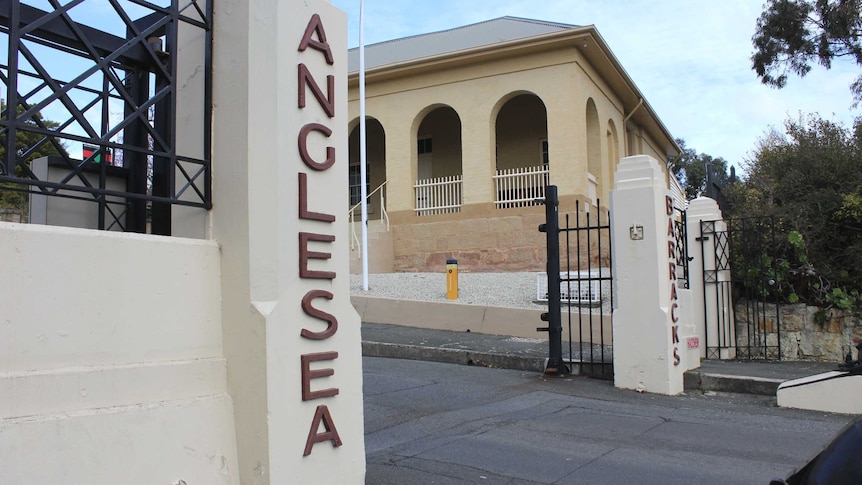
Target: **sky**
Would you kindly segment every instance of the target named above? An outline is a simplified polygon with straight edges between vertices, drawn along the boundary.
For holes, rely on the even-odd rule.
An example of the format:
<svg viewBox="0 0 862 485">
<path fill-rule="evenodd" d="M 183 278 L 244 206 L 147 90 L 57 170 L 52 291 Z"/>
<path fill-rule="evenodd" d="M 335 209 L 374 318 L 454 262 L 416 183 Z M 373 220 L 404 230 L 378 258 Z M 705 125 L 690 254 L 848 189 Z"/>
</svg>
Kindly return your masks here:
<svg viewBox="0 0 862 485">
<path fill-rule="evenodd" d="M 762 0 L 532 0 L 472 0 L 364 0 L 364 37 L 366 45 L 402 37 L 447 29 L 504 16 L 511 16 L 578 25 L 595 25 L 598 31 L 673 136 L 684 140 L 687 147 L 714 157 L 721 157 L 744 171 L 745 160 L 750 160 L 759 140 L 772 128 L 782 131 L 786 120 L 813 113 L 849 127 L 862 112 L 860 108 L 853 109 L 849 87 L 862 70 L 852 62 L 835 62 L 830 70 L 817 66 L 804 78 L 790 77 L 786 87 L 779 90 L 761 84 L 751 67 L 752 38 L 762 7 Z M 359 0 L 332 0 L 333 5 L 348 13 L 349 46 L 359 45 Z"/>
</svg>

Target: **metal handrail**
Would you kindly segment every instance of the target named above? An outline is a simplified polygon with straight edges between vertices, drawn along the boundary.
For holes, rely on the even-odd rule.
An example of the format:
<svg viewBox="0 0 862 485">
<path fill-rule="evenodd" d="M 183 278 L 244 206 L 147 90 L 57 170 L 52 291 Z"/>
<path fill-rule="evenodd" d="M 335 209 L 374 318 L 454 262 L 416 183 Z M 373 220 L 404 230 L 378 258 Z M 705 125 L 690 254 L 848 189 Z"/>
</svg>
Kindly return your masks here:
<svg viewBox="0 0 862 485">
<path fill-rule="evenodd" d="M 357 234 L 356 228 L 355 213 L 356 209 L 360 207 L 363 203 L 367 203 L 375 194 L 379 193 L 380 201 L 380 221 L 385 222 L 386 231 L 390 231 L 390 221 L 385 206 L 385 193 L 384 189 L 388 181 L 385 181 L 367 195 L 364 201 L 360 201 L 351 207 L 348 212 L 348 217 L 350 222 L 351 232 L 351 240 L 350 249 L 352 250 L 357 247 L 361 247 L 361 242 Z"/>
</svg>

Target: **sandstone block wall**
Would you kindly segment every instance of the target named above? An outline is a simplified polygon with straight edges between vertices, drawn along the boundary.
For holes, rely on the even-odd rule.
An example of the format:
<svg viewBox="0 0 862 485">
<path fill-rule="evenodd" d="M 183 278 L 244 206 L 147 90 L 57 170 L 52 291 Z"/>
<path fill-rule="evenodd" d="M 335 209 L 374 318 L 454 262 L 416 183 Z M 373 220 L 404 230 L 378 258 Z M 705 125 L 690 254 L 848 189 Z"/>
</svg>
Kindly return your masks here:
<svg viewBox="0 0 862 485">
<path fill-rule="evenodd" d="M 15 222 L 17 223 L 24 222 L 24 217 L 21 211 L 14 209 L 0 209 L 0 221 L 7 222 Z"/>
<path fill-rule="evenodd" d="M 445 220 L 446 216 L 417 218 L 409 223 L 392 225 L 393 245 L 393 271 L 398 272 L 426 272 L 443 271 L 448 258 L 457 258 L 460 271 L 485 272 L 512 271 L 545 271 L 547 258 L 546 235 L 538 231 L 539 225 L 545 222 L 544 207 L 521 208 L 518 213 L 501 210 L 499 217 L 464 218 L 456 220 Z M 607 231 L 603 231 L 603 240 L 600 246 L 594 233 L 588 241 L 586 234 L 581 235 L 580 266 L 586 269 L 589 260 L 591 267 L 609 266 L 608 251 L 609 247 Z M 570 263 L 573 271 L 578 269 L 578 258 L 575 233 L 570 233 Z M 565 271 L 565 235 L 561 234 L 561 268 Z M 565 225 L 564 214 L 560 214 L 560 224 Z M 571 224 L 576 223 L 572 215 Z"/>
<path fill-rule="evenodd" d="M 780 328 L 780 337 L 777 331 L 777 323 L 774 318 L 767 318 L 757 324 L 759 329 L 767 335 L 769 345 L 775 345 L 780 338 L 781 354 L 782 359 L 791 360 L 809 360 L 841 362 L 852 348 L 853 357 L 857 358 L 854 347 L 857 343 L 862 343 L 862 321 L 847 313 L 834 309 L 826 310 L 826 320 L 821 324 L 815 316 L 821 309 L 803 304 L 779 304 Z M 737 324 L 738 345 L 743 345 L 739 340 L 743 338 L 747 324 L 742 318 Z M 737 317 L 745 315 L 745 304 L 736 306 Z"/>
</svg>

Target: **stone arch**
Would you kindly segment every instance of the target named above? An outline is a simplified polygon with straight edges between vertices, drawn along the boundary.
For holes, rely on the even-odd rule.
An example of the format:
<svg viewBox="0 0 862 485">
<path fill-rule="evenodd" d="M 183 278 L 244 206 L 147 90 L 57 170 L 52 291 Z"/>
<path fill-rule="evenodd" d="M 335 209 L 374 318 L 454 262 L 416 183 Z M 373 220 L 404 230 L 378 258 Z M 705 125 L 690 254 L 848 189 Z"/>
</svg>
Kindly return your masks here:
<svg viewBox="0 0 862 485">
<path fill-rule="evenodd" d="M 493 107 L 491 120 L 493 124 L 495 163 L 496 170 L 524 167 L 539 166 L 549 163 L 548 125 L 546 105 L 538 95 L 527 91 L 516 91 L 505 96 Z"/>
<path fill-rule="evenodd" d="M 586 125 L 587 171 L 588 185 L 587 183 L 589 201 L 593 206 L 597 205 L 599 197 L 601 197 L 604 184 L 602 166 L 602 145 L 598 112 L 595 102 L 592 98 L 588 98 L 585 111 Z"/>
<path fill-rule="evenodd" d="M 366 151 L 367 191 L 369 195 L 386 181 L 386 136 L 384 127 L 378 120 L 366 115 Z M 349 194 L 351 207 L 358 204 L 361 199 L 360 158 L 360 136 L 359 117 L 349 123 L 348 153 L 349 167 Z M 369 197 L 369 213 L 377 213 L 380 209 L 380 197 Z"/>
<path fill-rule="evenodd" d="M 411 152 L 412 172 L 416 180 L 421 179 L 461 175 L 463 170 L 462 159 L 462 148 L 461 119 L 455 109 L 448 105 L 442 104 L 435 104 L 427 107 L 418 113 L 414 120 L 411 135 L 413 148 Z"/>
<path fill-rule="evenodd" d="M 609 118 L 607 125 L 606 135 L 607 143 L 607 153 L 608 161 L 606 165 L 608 172 L 608 182 L 606 187 L 606 191 L 611 191 L 614 181 L 615 172 L 620 160 L 619 141 L 619 135 L 615 124 L 613 120 Z"/>
</svg>

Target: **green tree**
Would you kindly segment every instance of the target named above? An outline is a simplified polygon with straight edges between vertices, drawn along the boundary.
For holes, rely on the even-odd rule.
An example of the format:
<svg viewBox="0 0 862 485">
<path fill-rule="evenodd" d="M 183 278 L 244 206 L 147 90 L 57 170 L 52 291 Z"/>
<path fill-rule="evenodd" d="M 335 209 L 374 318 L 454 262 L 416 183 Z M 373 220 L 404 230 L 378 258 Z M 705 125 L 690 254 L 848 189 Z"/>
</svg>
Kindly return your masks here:
<svg viewBox="0 0 862 485">
<path fill-rule="evenodd" d="M 789 72 L 804 77 L 810 70 L 815 62 L 829 69 L 835 58 L 849 58 L 862 66 L 862 0 L 767 0 L 757 23 L 752 41 L 755 51 L 751 58 L 753 69 L 764 84 L 780 88 L 786 85 Z M 854 107 L 862 100 L 862 75 L 849 86 L 854 98 Z"/>
<path fill-rule="evenodd" d="M 681 150 L 680 155 L 667 159 L 667 165 L 669 169 L 677 178 L 684 187 L 687 199 L 691 200 L 705 193 L 707 182 L 707 170 L 711 173 L 712 181 L 723 187 L 729 180 L 727 161 L 720 157 L 716 158 L 704 153 L 698 154 L 695 149 L 687 147 L 684 139 L 675 139 Z"/>
<path fill-rule="evenodd" d="M 746 163 L 747 178 L 729 190 L 733 217 L 760 216 L 775 216 L 779 222 L 780 238 L 783 243 L 777 255 L 786 271 L 785 297 L 792 295 L 814 304 L 828 306 L 840 297 L 845 300 L 862 289 L 862 135 L 862 121 L 857 121 L 853 129 L 812 115 L 786 121 L 784 134 L 773 130 L 762 139 L 752 159 Z"/>
<path fill-rule="evenodd" d="M 47 156 L 60 154 L 57 146 L 41 134 L 19 129 L 16 133 L 16 143 L 15 150 L 18 157 L 26 155 L 25 161 L 28 165 L 33 160 Z M 23 214 L 27 214 L 28 194 L 17 190 L 9 190 L 14 188 L 21 189 L 21 184 L 5 183 L 0 183 L 0 209 L 12 209 Z M 43 119 L 41 113 L 37 113 L 26 121 L 25 125 L 36 127 L 43 127 L 50 130 L 60 126 L 55 122 Z M 7 156 L 5 140 L 6 130 L 0 130 L 0 136 L 4 137 L 0 146 L 0 160 L 6 162 Z M 24 174 L 20 167 L 15 167 L 14 176 L 23 178 Z M 0 107 L 4 112 L 3 118 L 5 119 L 6 104 L 2 104 Z M 23 114 L 24 108 L 19 106 L 18 111 L 19 115 Z"/>
</svg>

